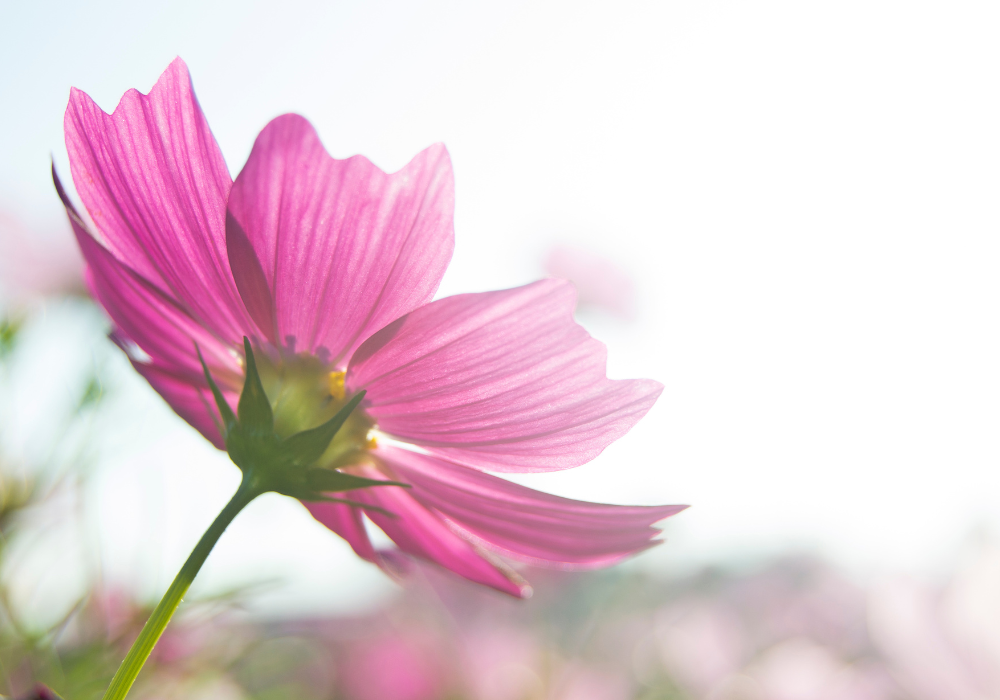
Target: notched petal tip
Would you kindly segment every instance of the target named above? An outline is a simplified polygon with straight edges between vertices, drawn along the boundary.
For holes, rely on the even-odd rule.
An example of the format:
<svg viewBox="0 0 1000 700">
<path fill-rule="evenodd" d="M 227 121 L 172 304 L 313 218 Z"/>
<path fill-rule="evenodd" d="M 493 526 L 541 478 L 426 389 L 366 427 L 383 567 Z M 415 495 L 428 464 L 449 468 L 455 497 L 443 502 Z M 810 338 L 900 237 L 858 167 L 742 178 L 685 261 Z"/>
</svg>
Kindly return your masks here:
<svg viewBox="0 0 1000 700">
<path fill-rule="evenodd" d="M 64 125 L 69 126 L 73 120 L 79 117 L 80 110 L 92 112 L 96 110 L 105 116 L 114 116 L 122 110 L 127 108 L 128 104 L 137 100 L 147 100 L 157 92 L 168 90 L 178 82 L 186 82 L 187 91 L 193 96 L 194 91 L 189 69 L 183 60 L 178 55 L 163 71 L 147 93 L 131 87 L 125 91 L 111 113 L 106 112 L 82 89 L 71 85 L 67 107 L 64 116 Z"/>
<path fill-rule="evenodd" d="M 380 328 L 430 300 L 438 285 L 453 251 L 454 186 L 450 160 L 443 145 L 427 148 L 396 173 L 386 173 L 361 154 L 341 159 L 331 157 L 312 124 L 298 114 L 283 114 L 270 121 L 258 135 L 245 166 L 236 178 L 227 201 L 229 257 L 235 282 L 254 320 L 281 345 L 327 358 L 338 367 L 344 365 L 357 347 Z"/>
<path fill-rule="evenodd" d="M 150 283 L 177 300 L 200 323 L 219 338 L 236 338 L 253 328 L 231 277 L 225 249 L 225 206 L 232 183 L 225 161 L 198 103 L 185 63 L 175 58 L 146 95 L 134 89 L 126 91 L 110 116 L 83 91 L 72 88 L 64 118 L 65 139 L 74 185 L 92 224 L 93 233 L 116 258 Z"/>
</svg>

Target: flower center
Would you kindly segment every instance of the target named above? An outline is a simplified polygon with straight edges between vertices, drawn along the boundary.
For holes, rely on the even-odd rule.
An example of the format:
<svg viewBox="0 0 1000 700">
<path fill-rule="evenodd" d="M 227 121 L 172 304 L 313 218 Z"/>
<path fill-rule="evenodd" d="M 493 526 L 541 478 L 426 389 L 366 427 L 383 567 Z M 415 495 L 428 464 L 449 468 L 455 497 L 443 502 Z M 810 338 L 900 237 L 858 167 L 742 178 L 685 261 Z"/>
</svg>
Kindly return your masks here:
<svg viewBox="0 0 1000 700">
<path fill-rule="evenodd" d="M 263 352 L 257 352 L 256 357 L 260 379 L 273 411 L 275 433 L 282 438 L 319 426 L 333 417 L 353 397 L 346 392 L 343 372 L 333 371 L 314 356 L 298 355 L 275 362 Z M 367 451 L 375 446 L 375 440 L 368 435 L 376 423 L 359 408 L 353 411 L 314 466 L 334 469 L 351 466 L 366 461 Z"/>
</svg>

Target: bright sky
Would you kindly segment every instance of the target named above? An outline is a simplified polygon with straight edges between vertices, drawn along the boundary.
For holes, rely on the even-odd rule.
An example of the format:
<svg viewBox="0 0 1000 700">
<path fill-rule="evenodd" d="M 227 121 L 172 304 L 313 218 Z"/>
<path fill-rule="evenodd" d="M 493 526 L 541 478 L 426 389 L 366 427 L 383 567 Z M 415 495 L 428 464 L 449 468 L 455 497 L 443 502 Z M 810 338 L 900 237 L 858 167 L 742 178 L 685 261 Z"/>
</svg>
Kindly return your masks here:
<svg viewBox="0 0 1000 700">
<path fill-rule="evenodd" d="M 633 323 L 595 316 L 583 320 L 609 347 L 611 377 L 649 376 L 667 385 L 658 405 L 634 431 L 585 468 L 519 480 L 562 495 L 620 503 L 687 502 L 695 506 L 666 525 L 670 542 L 635 564 L 663 569 L 797 548 L 816 548 L 860 571 L 941 566 L 974 527 L 1000 528 L 1000 50 L 1000 9 L 993 3 L 871 0 L 821 3 L 703 0 L 640 3 L 198 2 L 7 3 L 0 32 L 0 206 L 40 230 L 63 226 L 47 173 L 50 152 L 68 179 L 60 122 L 71 84 L 88 92 L 109 112 L 130 86 L 146 92 L 175 54 L 188 62 L 201 104 L 235 176 L 261 127 L 280 112 L 298 111 L 312 120 L 333 156 L 362 153 L 392 171 L 433 141 L 446 142 L 457 178 L 456 254 L 441 294 L 511 286 L 532 280 L 552 244 L 570 241 L 604 256 L 634 276 L 640 309 Z M 122 394 L 111 455 L 96 483 L 87 525 L 110 574 L 160 592 L 236 484 L 237 473 L 123 368 Z M 391 588 L 294 503 L 274 496 L 250 506 L 213 554 L 200 585 L 207 591 L 265 575 L 284 579 L 260 604 L 268 610 L 351 608 Z M 101 343 L 94 323 L 68 329 L 54 308 L 31 341 L 50 349 L 23 359 L 44 381 L 69 341 Z M 54 581 L 51 562 L 66 533 L 33 554 L 37 576 L 25 585 L 25 606 L 67 586 L 67 574 Z M 19 412 L 38 397 L 24 388 Z"/>
</svg>

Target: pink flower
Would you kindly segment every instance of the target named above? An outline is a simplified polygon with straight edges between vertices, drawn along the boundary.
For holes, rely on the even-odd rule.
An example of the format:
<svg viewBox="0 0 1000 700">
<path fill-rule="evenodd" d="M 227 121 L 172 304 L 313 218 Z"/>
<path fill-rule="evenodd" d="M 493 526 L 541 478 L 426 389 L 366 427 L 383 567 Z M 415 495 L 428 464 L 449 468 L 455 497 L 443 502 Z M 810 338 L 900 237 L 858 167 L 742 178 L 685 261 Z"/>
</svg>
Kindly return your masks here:
<svg viewBox="0 0 1000 700">
<path fill-rule="evenodd" d="M 738 616 L 724 606 L 696 599 L 677 603 L 664 609 L 658 614 L 659 640 L 664 663 L 674 679 L 683 687 L 698 697 L 705 697 L 724 680 L 739 671 L 747 656 L 745 634 Z"/>
<path fill-rule="evenodd" d="M 9 213 L 0 211 L 0 296 L 17 304 L 23 304 L 42 297 L 51 295 L 83 293 L 83 262 L 68 230 L 46 231 L 30 230 Z"/>
<path fill-rule="evenodd" d="M 889 700 L 897 696 L 889 679 L 880 668 L 847 664 L 836 657 L 832 651 L 809 640 L 800 638 L 787 640 L 769 649 L 747 669 L 747 675 L 740 679 L 745 689 L 749 680 L 758 690 L 754 695 L 771 700 Z M 722 697 L 730 697 L 724 691 Z"/>
<path fill-rule="evenodd" d="M 447 668 L 442 655 L 442 650 L 437 648 L 433 639 L 417 634 L 397 634 L 385 634 L 376 639 L 360 643 L 349 650 L 345 656 L 342 672 L 342 682 L 346 697 L 352 700 L 434 700 L 444 696 L 447 684 Z"/>
<path fill-rule="evenodd" d="M 244 379 L 243 336 L 250 337 L 278 435 L 289 435 L 323 423 L 363 389 L 368 393 L 316 465 L 372 479 L 405 481 L 413 488 L 388 486 L 350 491 L 353 503 L 307 502 L 315 517 L 347 540 L 359 555 L 393 571 L 406 564 L 406 554 L 432 561 L 465 577 L 518 596 L 524 585 L 494 554 L 563 567 L 602 567 L 655 544 L 653 523 L 678 512 L 683 506 L 625 507 L 578 502 L 539 493 L 482 472 L 552 471 L 581 465 L 629 430 L 651 407 L 663 387 L 652 380 L 611 381 L 605 377 L 605 349 L 573 321 L 574 291 L 565 281 L 547 280 L 508 290 L 431 300 L 453 252 L 453 178 L 448 154 L 441 144 L 427 148 L 397 173 L 387 175 L 361 156 L 336 161 L 327 154 L 310 124 L 297 114 L 277 117 L 263 129 L 242 172 L 233 181 L 193 93 L 186 66 L 177 58 L 146 96 L 131 89 L 109 116 L 83 92 L 73 89 L 64 122 L 74 184 L 93 222 L 93 233 L 62 194 L 88 267 L 88 285 L 114 322 L 113 339 L 128 353 L 135 367 L 177 412 L 219 447 L 224 447 L 217 414 L 195 348 L 197 343 L 226 400 L 233 405 Z M 364 514 L 385 531 L 399 549 L 378 551 L 368 538 Z"/>
<path fill-rule="evenodd" d="M 554 691 L 550 696 L 554 700 L 626 700 L 634 696 L 627 677 L 622 674 L 616 674 L 605 671 L 604 672 L 578 664 L 568 664 L 556 681 Z"/>
<path fill-rule="evenodd" d="M 869 619 L 875 643 L 887 658 L 902 687 L 916 700 L 978 700 L 1000 697 L 1000 547 L 988 542 L 982 542 L 972 558 L 959 569 L 943 589 L 906 578 L 897 578 L 883 582 L 870 596 Z"/>
<path fill-rule="evenodd" d="M 463 649 L 460 666 L 464 672 L 471 696 L 479 700 L 515 700 L 538 695 L 542 684 L 540 674 L 543 658 L 538 642 L 533 635 L 526 630 L 491 620 L 488 624 L 479 626 L 465 634 L 462 645 Z"/>
<path fill-rule="evenodd" d="M 594 253 L 580 248 L 560 245 L 550 251 L 545 262 L 545 270 L 549 275 L 569 280 L 576 287 L 579 303 L 583 306 L 593 306 L 625 319 L 632 318 L 634 309 L 634 289 L 632 281 L 628 274 L 606 259 Z"/>
</svg>

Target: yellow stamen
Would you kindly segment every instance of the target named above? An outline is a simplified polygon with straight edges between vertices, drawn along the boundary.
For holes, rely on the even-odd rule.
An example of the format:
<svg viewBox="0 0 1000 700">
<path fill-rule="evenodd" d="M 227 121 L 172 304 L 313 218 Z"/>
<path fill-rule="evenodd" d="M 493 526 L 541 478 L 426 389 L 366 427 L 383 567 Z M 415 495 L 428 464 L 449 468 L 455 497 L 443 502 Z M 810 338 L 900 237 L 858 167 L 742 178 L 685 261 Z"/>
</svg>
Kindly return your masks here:
<svg viewBox="0 0 1000 700">
<path fill-rule="evenodd" d="M 366 444 L 367 449 L 376 449 L 378 445 L 377 441 L 375 437 L 369 437 Z"/>
<path fill-rule="evenodd" d="M 340 371 L 334 371 L 329 373 L 328 378 L 328 386 L 330 394 L 335 400 L 343 400 L 345 396 L 345 387 L 344 383 L 345 379 L 345 373 Z"/>
</svg>

